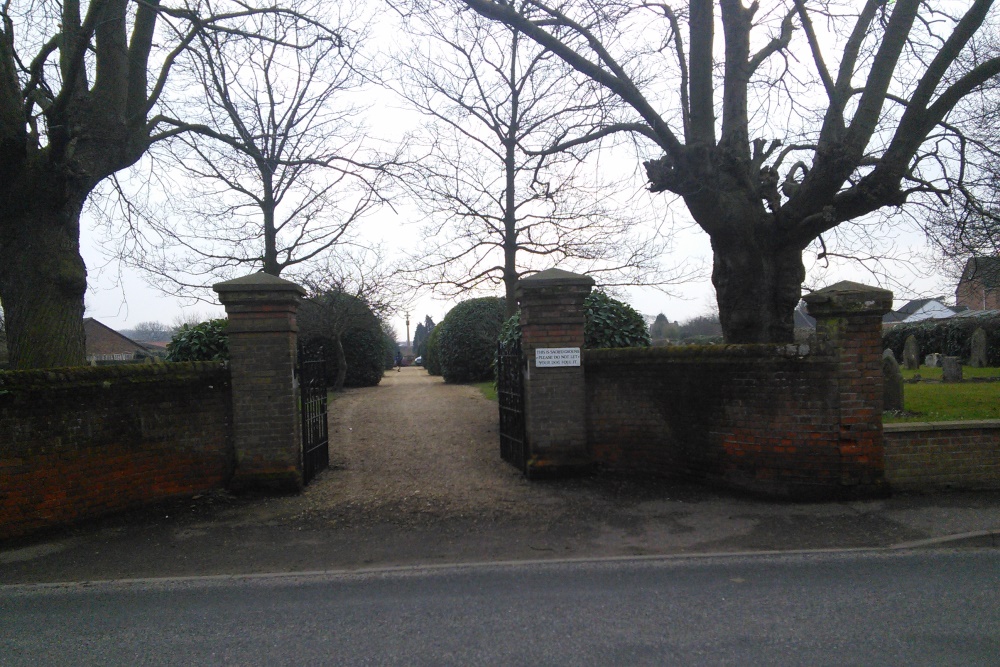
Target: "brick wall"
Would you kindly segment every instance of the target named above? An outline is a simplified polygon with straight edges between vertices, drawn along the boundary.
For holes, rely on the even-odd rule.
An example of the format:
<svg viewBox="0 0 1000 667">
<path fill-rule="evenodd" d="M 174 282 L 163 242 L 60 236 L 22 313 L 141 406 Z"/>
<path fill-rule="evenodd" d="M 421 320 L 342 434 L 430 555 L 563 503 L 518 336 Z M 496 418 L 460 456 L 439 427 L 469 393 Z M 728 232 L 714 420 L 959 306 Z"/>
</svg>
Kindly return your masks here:
<svg viewBox="0 0 1000 667">
<path fill-rule="evenodd" d="M 233 457 L 230 441 L 231 412 L 228 370 L 216 363 L 186 363 L 8 372 L 0 372 L 0 539 L 166 498 L 187 495 L 224 486 L 231 474 Z"/>
<path fill-rule="evenodd" d="M 916 424 L 888 424 L 884 426 L 884 449 L 886 478 L 894 489 L 916 491 L 946 488 L 963 489 L 1000 489 L 1000 420 L 985 421 L 924 423 Z"/>
<path fill-rule="evenodd" d="M 840 398 L 837 356 L 804 346 L 746 345 L 585 351 L 589 446 L 595 461 L 607 467 L 682 476 L 772 496 L 801 498 L 849 496 L 859 488 L 859 478 L 846 474 L 840 439 Z"/>
</svg>

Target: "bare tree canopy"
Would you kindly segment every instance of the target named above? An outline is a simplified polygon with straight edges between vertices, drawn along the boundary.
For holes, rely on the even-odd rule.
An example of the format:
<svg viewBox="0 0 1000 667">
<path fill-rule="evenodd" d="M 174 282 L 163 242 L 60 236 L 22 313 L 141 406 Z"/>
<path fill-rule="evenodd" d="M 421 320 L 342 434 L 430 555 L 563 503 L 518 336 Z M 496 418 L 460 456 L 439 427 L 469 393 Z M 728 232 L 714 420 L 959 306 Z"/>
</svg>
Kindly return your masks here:
<svg viewBox="0 0 1000 667">
<path fill-rule="evenodd" d="M 695 0 L 673 3 L 568 1 L 552 6 L 540 0 L 525 0 L 516 6 L 499 0 L 457 0 L 480 14 L 518 29 L 627 104 L 632 111 L 631 120 L 565 137 L 552 151 L 626 130 L 646 138 L 662 155 L 644 162 L 651 191 L 676 194 L 713 242 L 713 275 L 724 333 L 729 342 L 792 341 L 793 310 L 801 294 L 804 249 L 844 223 L 923 198 L 947 198 L 962 179 L 966 145 L 962 127 L 995 86 L 1000 67 L 1000 45 L 996 38 L 997 17 L 990 0 L 959 2 L 908 0 L 866 0 L 862 2 L 778 0 L 746 6 L 739 0 Z"/>
<path fill-rule="evenodd" d="M 174 66 L 174 77 L 192 85 L 192 91 L 180 99 L 170 99 L 171 123 L 184 131 L 156 149 L 157 169 L 146 177 L 131 175 L 143 185 L 156 181 L 151 199 L 120 191 L 128 225 L 117 227 L 123 217 L 112 207 L 109 221 L 125 261 L 148 272 L 152 283 L 169 294 L 198 295 L 214 282 L 259 269 L 276 276 L 288 269 L 301 275 L 309 264 L 338 244 L 355 242 L 355 228 L 382 203 L 381 191 L 386 179 L 386 163 L 395 157 L 379 157 L 365 134 L 364 107 L 358 103 L 368 69 L 374 67 L 364 49 L 370 26 L 362 8 L 346 2 L 326 5 L 346 17 L 338 26 L 298 25 L 294 18 L 279 13 L 253 17 L 252 32 L 267 39 L 249 40 L 239 35 L 216 33 L 201 34 Z"/>
<path fill-rule="evenodd" d="M 426 219 L 425 240 L 410 272 L 420 283 L 450 297 L 485 287 L 504 286 L 508 311 L 516 310 L 515 287 L 520 277 L 550 266 L 590 273 L 607 286 L 654 284 L 661 288 L 684 280 L 685 272 L 663 269 L 660 262 L 669 241 L 654 224 L 640 215 L 621 191 L 623 181 L 605 184 L 583 159 L 597 145 L 580 145 L 572 150 L 549 152 L 544 149 L 582 127 L 601 127 L 615 108 L 592 82 L 569 68 L 550 52 L 511 28 L 485 20 L 451 3 L 435 3 L 408 17 L 407 32 L 418 44 L 396 60 L 402 93 L 430 121 L 421 135 L 428 155 L 415 162 L 405 180 Z M 590 94 L 579 95 L 580 88 L 590 88 Z"/>
<path fill-rule="evenodd" d="M 157 107 L 169 83 L 173 64 L 200 35 L 218 32 L 255 40 L 248 28 L 256 15 L 284 14 L 302 26 L 316 23 L 303 14 L 272 6 L 257 7 L 241 2 L 198 0 L 174 3 L 119 0 L 66 1 L 42 0 L 7 0 L 0 9 L 0 297 L 7 316 L 9 359 L 14 369 L 80 364 L 84 360 L 83 303 L 87 274 L 79 249 L 80 213 L 87 197 L 101 180 L 136 163 L 154 142 L 181 132 Z"/>
</svg>

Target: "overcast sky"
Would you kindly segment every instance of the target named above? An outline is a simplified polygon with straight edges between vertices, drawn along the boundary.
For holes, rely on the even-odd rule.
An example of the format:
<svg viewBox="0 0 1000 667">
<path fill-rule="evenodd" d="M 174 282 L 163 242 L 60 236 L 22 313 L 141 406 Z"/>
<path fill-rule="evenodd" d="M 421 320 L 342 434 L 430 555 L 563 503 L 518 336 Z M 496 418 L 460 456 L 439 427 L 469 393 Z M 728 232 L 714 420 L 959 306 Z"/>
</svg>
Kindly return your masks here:
<svg viewBox="0 0 1000 667">
<path fill-rule="evenodd" d="M 159 321 L 169 325 L 180 319 L 219 317 L 225 312 L 217 303 L 191 302 L 160 293 L 146 284 L 141 275 L 115 261 L 111 249 L 104 248 L 92 221 L 85 212 L 82 222 L 81 251 L 88 267 L 87 314 L 116 329 L 126 329 L 145 321 Z M 660 217 L 669 217 L 677 221 L 682 229 L 677 233 L 672 254 L 665 258 L 665 264 L 700 263 L 705 267 L 704 278 L 672 289 L 676 296 L 668 296 L 655 289 L 631 289 L 624 297 L 638 310 L 646 315 L 666 314 L 669 320 L 682 320 L 714 311 L 715 296 L 709 277 L 711 253 L 707 235 L 690 226 L 684 207 L 677 202 L 672 208 L 667 194 L 647 198 Z M 954 287 L 937 275 L 919 276 L 927 262 L 921 255 L 929 256 L 921 234 L 903 232 L 889 243 L 897 254 L 910 258 L 882 267 L 888 275 L 877 278 L 856 263 L 850 261 L 816 262 L 808 253 L 805 259 L 808 275 L 805 288 L 816 288 L 842 280 L 881 285 L 897 292 L 897 302 L 920 296 L 943 296 L 953 300 Z M 387 210 L 365 221 L 362 233 L 373 242 L 382 243 L 393 257 L 401 257 L 415 248 L 419 241 L 418 215 L 404 206 L 397 207 L 398 214 Z M 386 97 L 373 106 L 368 122 L 370 134 L 376 128 L 388 128 L 397 137 L 407 123 L 417 123 L 419 118 L 399 111 L 400 101 Z M 410 333 L 428 314 L 438 323 L 454 303 L 433 298 L 427 293 L 417 293 L 409 307 L 411 323 Z M 402 308 L 391 321 L 401 340 L 407 335 Z M 634 170 L 640 159 L 656 156 L 628 156 L 620 168 Z"/>
</svg>

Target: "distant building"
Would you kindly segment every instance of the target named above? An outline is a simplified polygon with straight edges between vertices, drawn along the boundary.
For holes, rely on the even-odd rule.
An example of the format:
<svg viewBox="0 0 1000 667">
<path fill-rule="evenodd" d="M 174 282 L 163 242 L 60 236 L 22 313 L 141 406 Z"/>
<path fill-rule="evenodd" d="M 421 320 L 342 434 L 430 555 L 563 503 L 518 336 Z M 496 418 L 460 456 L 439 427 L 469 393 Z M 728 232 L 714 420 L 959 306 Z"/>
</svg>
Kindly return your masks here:
<svg viewBox="0 0 1000 667">
<path fill-rule="evenodd" d="M 83 322 L 86 339 L 86 354 L 88 362 L 123 362 L 144 360 L 152 357 L 151 350 L 92 318 L 84 318 Z"/>
<path fill-rule="evenodd" d="M 932 319 L 948 319 L 963 311 L 968 310 L 966 306 L 947 306 L 938 299 L 929 298 L 910 301 L 899 309 L 883 317 L 883 324 L 899 322 L 914 322 Z"/>
<path fill-rule="evenodd" d="M 968 260 L 956 289 L 956 303 L 972 310 L 993 310 L 1000 309 L 1000 257 L 973 257 Z"/>
</svg>

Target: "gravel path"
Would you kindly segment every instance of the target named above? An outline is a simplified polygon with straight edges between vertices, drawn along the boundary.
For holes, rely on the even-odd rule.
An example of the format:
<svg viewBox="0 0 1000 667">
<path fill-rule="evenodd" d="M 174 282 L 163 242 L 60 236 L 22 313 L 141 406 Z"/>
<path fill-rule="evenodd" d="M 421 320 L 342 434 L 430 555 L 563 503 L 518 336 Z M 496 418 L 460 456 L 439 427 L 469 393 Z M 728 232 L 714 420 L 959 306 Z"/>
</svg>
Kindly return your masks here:
<svg viewBox="0 0 1000 667">
<path fill-rule="evenodd" d="M 447 384 L 416 366 L 387 374 L 377 387 L 350 389 L 335 395 L 330 404 L 330 468 L 313 480 L 302 495 L 263 501 L 246 519 L 279 522 L 300 519 L 319 524 L 352 526 L 377 524 L 418 525 L 445 519 L 497 522 L 539 515 L 542 508 L 559 513 L 573 496 L 578 502 L 591 502 L 576 483 L 552 485 L 527 482 L 518 470 L 500 459 L 497 406 L 473 386 Z"/>
<path fill-rule="evenodd" d="M 420 367 L 410 367 L 386 374 L 380 386 L 346 391 L 331 403 L 331 470 L 317 479 L 307 493 L 328 511 L 342 511 L 346 508 L 362 510 L 369 520 L 393 520 L 401 523 L 427 515 L 457 517 L 512 512 L 529 488 L 517 470 L 499 459 L 497 404 L 484 398 L 475 387 L 445 384 L 440 377 L 431 377 Z"/>
</svg>

